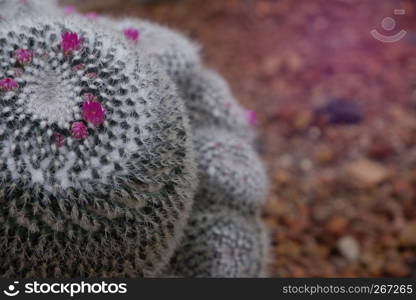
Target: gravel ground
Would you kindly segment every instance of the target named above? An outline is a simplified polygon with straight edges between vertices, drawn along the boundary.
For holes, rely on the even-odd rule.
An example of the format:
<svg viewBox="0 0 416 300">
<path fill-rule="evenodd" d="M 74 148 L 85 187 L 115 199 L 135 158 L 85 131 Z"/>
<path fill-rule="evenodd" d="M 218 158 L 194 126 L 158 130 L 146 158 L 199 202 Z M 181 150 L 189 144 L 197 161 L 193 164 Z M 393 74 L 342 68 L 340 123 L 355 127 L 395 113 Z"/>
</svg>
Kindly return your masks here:
<svg viewBox="0 0 416 300">
<path fill-rule="evenodd" d="M 203 53 L 207 64 L 221 72 L 230 83 L 235 94 L 246 107 L 257 112 L 259 136 L 258 147 L 270 174 L 272 189 L 263 215 L 273 235 L 273 262 L 270 267 L 272 276 L 294 277 L 317 276 L 323 277 L 390 276 L 398 277 L 411 276 L 416 260 L 416 97 L 415 89 L 416 77 L 416 4 L 412 1 L 356 0 L 226 0 L 170 0 L 144 5 L 138 1 L 86 0 L 80 10 L 145 17 L 180 30 L 197 40 L 205 47 Z M 369 34 L 372 29 L 389 36 L 406 29 L 407 34 L 401 41 L 389 44 L 378 41 Z M 390 31 L 383 29 L 381 23 L 384 17 L 395 17 L 397 27 Z M 394 9 L 406 9 L 406 15 L 393 15 Z"/>
</svg>

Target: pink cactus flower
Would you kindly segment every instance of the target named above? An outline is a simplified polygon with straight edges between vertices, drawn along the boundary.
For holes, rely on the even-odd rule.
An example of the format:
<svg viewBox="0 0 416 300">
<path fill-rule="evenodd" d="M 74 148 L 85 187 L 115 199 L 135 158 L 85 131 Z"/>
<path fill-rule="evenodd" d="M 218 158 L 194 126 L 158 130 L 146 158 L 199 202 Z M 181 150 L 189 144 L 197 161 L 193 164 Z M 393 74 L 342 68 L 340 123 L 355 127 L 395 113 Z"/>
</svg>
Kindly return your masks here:
<svg viewBox="0 0 416 300">
<path fill-rule="evenodd" d="M 61 49 L 65 54 L 68 54 L 75 50 L 78 50 L 80 47 L 81 43 L 81 39 L 79 38 L 77 33 L 71 32 L 66 32 L 62 34 Z"/>
<path fill-rule="evenodd" d="M 68 5 L 70 4 L 64 6 L 64 12 L 66 15 L 70 15 L 75 13 L 76 11 L 75 7 L 72 5 Z"/>
<path fill-rule="evenodd" d="M 138 42 L 140 34 L 139 30 L 138 30 L 134 28 L 128 28 L 123 31 L 126 38 L 130 41 L 134 42 Z"/>
<path fill-rule="evenodd" d="M 17 82 L 12 78 L 5 78 L 0 80 L 0 90 L 5 91 L 11 91 L 17 89 L 19 86 Z"/>
<path fill-rule="evenodd" d="M 72 136 L 77 139 L 85 139 L 88 135 L 88 130 L 86 125 L 82 122 L 74 122 L 72 125 L 71 130 Z"/>
<path fill-rule="evenodd" d="M 64 144 L 64 136 L 58 133 L 55 133 L 54 135 L 55 139 L 55 143 L 57 147 L 62 147 Z"/>
<path fill-rule="evenodd" d="M 18 62 L 23 65 L 24 64 L 26 64 L 32 61 L 33 57 L 33 51 L 31 50 L 19 49 L 15 51 L 15 55 Z"/>
<path fill-rule="evenodd" d="M 96 126 L 97 126 L 101 125 L 104 121 L 105 117 L 105 111 L 101 104 L 97 101 L 93 100 L 89 100 L 89 101 L 84 102 L 82 106 L 82 113 L 84 120 Z"/>
<path fill-rule="evenodd" d="M 257 121 L 257 119 L 256 112 L 252 110 L 247 110 L 246 112 L 246 116 L 248 123 L 252 125 L 256 125 Z"/>
</svg>

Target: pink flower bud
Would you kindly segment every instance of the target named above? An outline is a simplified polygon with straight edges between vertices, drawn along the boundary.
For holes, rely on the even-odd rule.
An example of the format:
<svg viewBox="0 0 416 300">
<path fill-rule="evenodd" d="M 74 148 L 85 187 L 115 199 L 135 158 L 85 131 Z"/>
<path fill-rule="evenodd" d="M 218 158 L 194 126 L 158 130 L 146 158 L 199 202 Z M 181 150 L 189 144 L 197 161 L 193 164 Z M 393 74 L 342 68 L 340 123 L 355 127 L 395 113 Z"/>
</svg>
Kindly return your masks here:
<svg viewBox="0 0 416 300">
<path fill-rule="evenodd" d="M 65 54 L 68 54 L 73 51 L 79 49 L 81 44 L 81 40 L 79 38 L 77 33 L 71 32 L 66 32 L 62 34 L 61 49 Z"/>
<path fill-rule="evenodd" d="M 5 78 L 0 80 L 0 90 L 5 91 L 11 91 L 17 89 L 19 86 L 17 82 L 12 78 Z"/>
<path fill-rule="evenodd" d="M 18 62 L 23 65 L 24 64 L 26 64 L 32 61 L 33 57 L 33 51 L 31 50 L 19 49 L 15 51 L 15 55 Z"/>
<path fill-rule="evenodd" d="M 139 39 L 140 33 L 137 29 L 133 28 L 128 28 L 123 31 L 126 38 L 131 41 L 133 42 L 137 42 Z"/>
<path fill-rule="evenodd" d="M 90 100 L 85 102 L 84 102 L 82 106 L 82 113 L 84 120 L 96 126 L 98 126 L 104 122 L 105 116 L 105 111 L 101 104 L 98 101 L 94 100 Z M 90 97 L 90 99 L 96 99 L 93 95 L 93 98 Z"/>
<path fill-rule="evenodd" d="M 88 130 L 86 126 L 83 122 L 74 122 L 72 125 L 71 130 L 72 136 L 77 139 L 85 139 L 88 135 Z"/>
</svg>

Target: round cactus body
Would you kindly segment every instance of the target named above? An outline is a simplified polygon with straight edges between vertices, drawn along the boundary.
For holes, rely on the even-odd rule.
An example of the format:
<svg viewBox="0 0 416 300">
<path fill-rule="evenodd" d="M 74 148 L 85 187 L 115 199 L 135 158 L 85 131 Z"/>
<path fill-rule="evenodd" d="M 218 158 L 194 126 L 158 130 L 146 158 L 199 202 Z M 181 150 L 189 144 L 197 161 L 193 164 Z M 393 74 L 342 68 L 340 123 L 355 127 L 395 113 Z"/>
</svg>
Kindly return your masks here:
<svg viewBox="0 0 416 300">
<path fill-rule="evenodd" d="M 157 62 L 145 55 L 134 54 L 125 40 L 96 30 L 79 18 L 62 20 L 42 19 L 7 25 L 0 27 L 0 173 L 0 274 L 4 276 L 22 277 L 85 276 L 141 276 L 157 274 L 168 261 L 182 234 L 192 200 L 195 183 L 194 156 L 183 104 L 176 93 L 176 88 Z"/>
<path fill-rule="evenodd" d="M 171 263 L 169 272 L 187 277 L 259 277 L 265 274 L 265 264 L 264 260 L 267 256 L 268 248 L 268 241 L 262 224 L 256 220 L 247 219 L 223 208 L 222 212 L 197 211 L 193 211 L 186 229 L 185 236 L 180 248 Z"/>
</svg>

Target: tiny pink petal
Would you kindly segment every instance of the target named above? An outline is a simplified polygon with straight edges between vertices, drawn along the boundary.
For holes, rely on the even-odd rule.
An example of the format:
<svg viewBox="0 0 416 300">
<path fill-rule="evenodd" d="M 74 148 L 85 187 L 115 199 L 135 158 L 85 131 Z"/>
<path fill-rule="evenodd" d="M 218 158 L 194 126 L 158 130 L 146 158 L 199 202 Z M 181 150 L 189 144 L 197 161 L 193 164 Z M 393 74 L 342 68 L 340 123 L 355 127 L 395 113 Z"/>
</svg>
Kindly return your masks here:
<svg viewBox="0 0 416 300">
<path fill-rule="evenodd" d="M 72 5 L 65 5 L 64 8 L 64 13 L 68 15 L 74 14 L 76 11 L 75 7 Z"/>
<path fill-rule="evenodd" d="M 85 69 L 85 64 L 78 64 L 73 67 L 73 68 L 78 71 L 78 70 L 82 70 Z"/>
<path fill-rule="evenodd" d="M 91 79 L 94 79 L 98 77 L 97 73 L 93 72 L 90 72 L 86 74 L 87 77 Z"/>
<path fill-rule="evenodd" d="M 55 139 L 55 143 L 57 147 L 62 147 L 64 144 L 64 136 L 58 133 L 55 133 L 54 135 Z"/>
<path fill-rule="evenodd" d="M 251 110 L 247 110 L 246 112 L 246 116 L 248 123 L 252 125 L 256 125 L 257 121 L 257 116 L 255 111 Z"/>
<path fill-rule="evenodd" d="M 86 126 L 83 122 L 74 122 L 72 125 L 71 129 L 71 133 L 74 138 L 79 139 L 85 139 L 88 135 L 88 130 Z"/>
<path fill-rule="evenodd" d="M 12 78 L 5 78 L 0 80 L 0 90 L 5 91 L 11 91 L 17 89 L 19 86 L 17 82 Z"/>
<path fill-rule="evenodd" d="M 82 108 L 82 113 L 84 120 L 96 126 L 98 126 L 104 122 L 105 116 L 105 111 L 101 104 L 97 101 L 93 100 L 94 101 L 87 101 L 83 103 Z"/>
<path fill-rule="evenodd" d="M 81 39 L 79 38 L 77 33 L 73 32 L 66 32 L 62 34 L 61 39 L 62 37 L 61 46 L 61 50 L 66 54 L 79 49 L 81 44 Z"/>
<path fill-rule="evenodd" d="M 98 101 L 97 95 L 96 97 L 94 94 L 90 93 L 85 93 L 83 96 L 84 100 L 87 101 Z"/>
<path fill-rule="evenodd" d="M 20 64 L 25 64 L 31 62 L 33 58 L 33 52 L 32 50 L 18 49 L 15 53 L 16 58 Z"/>
<path fill-rule="evenodd" d="M 89 19 L 96 19 L 98 16 L 99 15 L 95 12 L 91 12 L 84 14 L 85 17 Z"/>
<path fill-rule="evenodd" d="M 139 39 L 140 34 L 139 30 L 138 30 L 134 28 L 128 28 L 123 31 L 123 32 L 126 38 L 131 41 L 133 42 L 137 42 Z"/>
<path fill-rule="evenodd" d="M 15 77 L 19 77 L 22 76 L 23 72 L 23 69 L 19 68 L 14 68 L 14 75 Z"/>
</svg>

